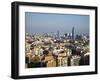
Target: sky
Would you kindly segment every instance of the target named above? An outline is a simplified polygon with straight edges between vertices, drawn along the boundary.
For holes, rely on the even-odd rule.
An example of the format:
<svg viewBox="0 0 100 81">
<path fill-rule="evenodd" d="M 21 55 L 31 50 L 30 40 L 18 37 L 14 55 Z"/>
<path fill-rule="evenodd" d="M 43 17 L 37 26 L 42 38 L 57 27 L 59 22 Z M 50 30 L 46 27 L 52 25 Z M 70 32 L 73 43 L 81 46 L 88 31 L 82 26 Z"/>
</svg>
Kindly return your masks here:
<svg viewBox="0 0 100 81">
<path fill-rule="evenodd" d="M 55 34 L 58 30 L 60 33 L 71 33 L 72 29 L 73 26 L 75 29 L 75 33 L 78 34 L 89 34 L 89 15 L 82 15 L 66 14 L 60 14 L 56 13 L 58 14 L 50 13 L 39 13 L 29 12 L 25 12 L 25 32 L 28 33 L 32 34 L 37 33 L 49 33 L 54 32 Z"/>
</svg>

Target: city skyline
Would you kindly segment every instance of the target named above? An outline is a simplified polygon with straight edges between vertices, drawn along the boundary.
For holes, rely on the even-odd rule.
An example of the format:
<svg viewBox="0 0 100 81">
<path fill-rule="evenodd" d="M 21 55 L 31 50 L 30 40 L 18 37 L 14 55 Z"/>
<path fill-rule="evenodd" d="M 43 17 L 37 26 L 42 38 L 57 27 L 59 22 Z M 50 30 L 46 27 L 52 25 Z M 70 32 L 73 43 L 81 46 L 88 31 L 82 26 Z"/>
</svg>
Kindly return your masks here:
<svg viewBox="0 0 100 81">
<path fill-rule="evenodd" d="M 31 34 L 36 33 L 49 33 L 54 32 L 55 34 L 58 30 L 60 33 L 71 33 L 73 26 L 75 29 L 75 33 L 78 34 L 84 34 L 82 33 L 90 35 L 89 34 L 89 16 L 87 15 L 79 15 L 63 14 L 59 14 L 43 13 L 37 13 L 29 12 L 25 12 L 25 30 L 26 32 Z"/>
</svg>

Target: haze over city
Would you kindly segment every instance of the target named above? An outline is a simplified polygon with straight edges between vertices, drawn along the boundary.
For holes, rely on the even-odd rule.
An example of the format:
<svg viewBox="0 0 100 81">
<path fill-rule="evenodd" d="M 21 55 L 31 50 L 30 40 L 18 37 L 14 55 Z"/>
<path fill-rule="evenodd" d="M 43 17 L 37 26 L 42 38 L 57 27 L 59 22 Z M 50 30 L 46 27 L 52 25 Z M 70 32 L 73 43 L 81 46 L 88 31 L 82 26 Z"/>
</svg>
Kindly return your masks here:
<svg viewBox="0 0 100 81">
<path fill-rule="evenodd" d="M 26 27 L 25 31 L 31 34 L 36 33 L 49 33 L 54 32 L 54 33 L 58 31 L 59 29 L 60 33 L 70 33 L 72 29 L 72 27 L 75 27 L 75 33 L 80 34 L 84 34 L 82 33 L 87 34 L 89 34 L 89 16 L 87 15 L 81 15 L 65 14 L 59 14 L 43 13 L 37 13 L 29 12 L 25 12 L 25 29 Z"/>
</svg>

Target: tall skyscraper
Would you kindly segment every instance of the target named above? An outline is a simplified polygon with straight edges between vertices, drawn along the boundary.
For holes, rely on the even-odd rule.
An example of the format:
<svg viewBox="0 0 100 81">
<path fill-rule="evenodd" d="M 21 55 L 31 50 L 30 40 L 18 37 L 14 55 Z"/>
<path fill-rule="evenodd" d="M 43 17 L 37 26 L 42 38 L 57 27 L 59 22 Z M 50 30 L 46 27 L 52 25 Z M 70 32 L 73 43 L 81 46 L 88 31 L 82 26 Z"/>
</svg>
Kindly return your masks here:
<svg viewBox="0 0 100 81">
<path fill-rule="evenodd" d="M 59 38 L 59 31 L 57 31 L 57 38 Z"/>
<path fill-rule="evenodd" d="M 74 41 L 74 26 L 72 29 L 72 38 Z"/>
</svg>

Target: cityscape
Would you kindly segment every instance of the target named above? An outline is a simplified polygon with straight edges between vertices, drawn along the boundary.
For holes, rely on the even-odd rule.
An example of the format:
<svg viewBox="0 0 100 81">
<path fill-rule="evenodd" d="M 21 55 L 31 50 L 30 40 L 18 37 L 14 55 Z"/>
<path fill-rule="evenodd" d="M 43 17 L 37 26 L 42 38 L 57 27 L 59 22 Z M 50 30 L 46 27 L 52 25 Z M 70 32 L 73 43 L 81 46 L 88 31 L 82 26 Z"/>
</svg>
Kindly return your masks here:
<svg viewBox="0 0 100 81">
<path fill-rule="evenodd" d="M 61 67 L 78 66 L 85 66 L 90 64 L 90 55 L 89 38 L 89 32 L 76 33 L 78 32 L 78 30 L 76 26 L 73 26 L 69 28 L 72 30 L 68 30 L 68 27 L 64 27 L 66 28 L 66 30 L 62 32 L 62 30 L 56 30 L 58 29 L 54 28 L 55 31 L 51 30 L 51 28 L 49 32 L 46 31 L 48 30 L 44 30 L 44 32 L 39 32 L 43 29 L 37 29 L 40 31 L 36 31 L 34 27 L 30 26 L 35 30 L 33 30 L 30 28 L 28 31 L 27 29 L 29 28 L 29 24 L 26 26 L 25 41 L 25 68 L 33 68 L 50 67 Z M 29 15 L 29 14 L 30 13 L 26 13 L 26 19 L 26 23 L 27 25 L 27 20 L 30 21 L 27 18 Z M 49 15 L 47 14 L 43 14 L 42 16 L 43 18 L 43 15 Z M 36 15 L 38 16 L 41 14 Z M 32 19 L 30 20 L 33 22 Z M 84 20 L 83 24 L 85 22 Z M 35 24 L 31 23 L 30 24 L 34 24 L 33 25 Z M 31 32 L 29 31 L 30 29 L 31 31 Z M 33 14 L 32 12 L 31 14 Z M 66 16 L 65 14 L 64 16 Z M 27 17 L 27 15 L 28 14 L 28 15 Z M 39 25 L 39 22 L 38 23 Z M 69 31 L 66 31 L 67 30 Z"/>
</svg>

